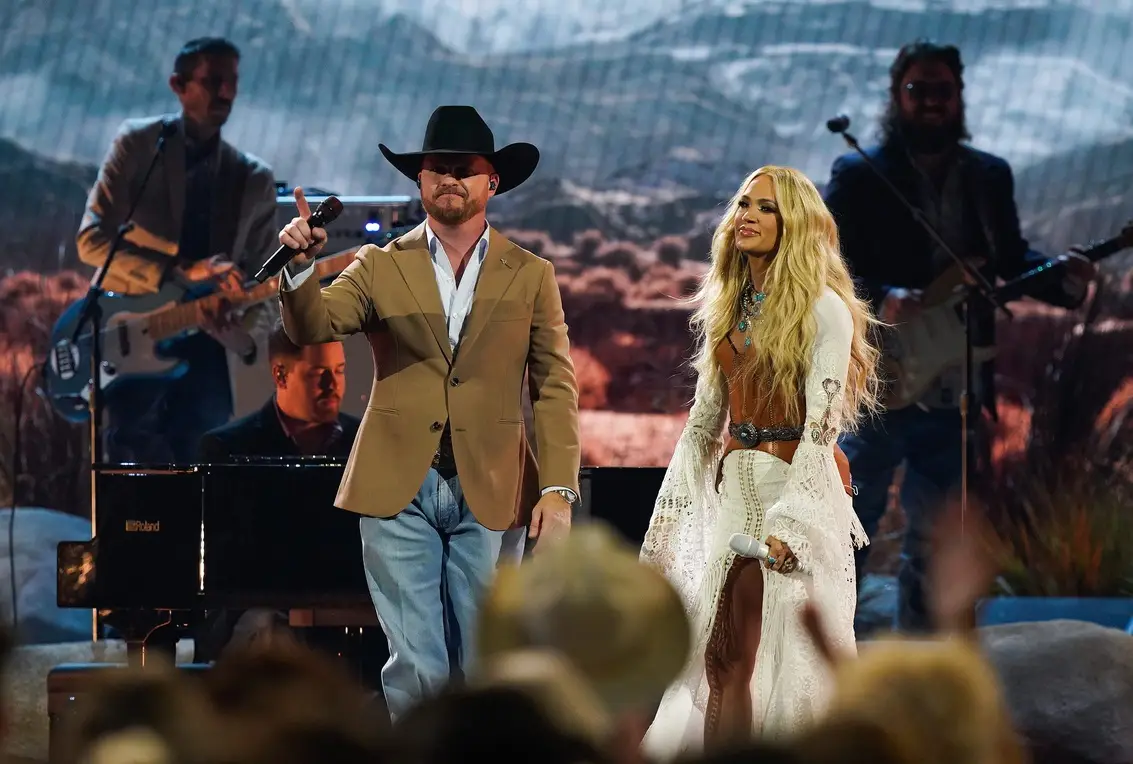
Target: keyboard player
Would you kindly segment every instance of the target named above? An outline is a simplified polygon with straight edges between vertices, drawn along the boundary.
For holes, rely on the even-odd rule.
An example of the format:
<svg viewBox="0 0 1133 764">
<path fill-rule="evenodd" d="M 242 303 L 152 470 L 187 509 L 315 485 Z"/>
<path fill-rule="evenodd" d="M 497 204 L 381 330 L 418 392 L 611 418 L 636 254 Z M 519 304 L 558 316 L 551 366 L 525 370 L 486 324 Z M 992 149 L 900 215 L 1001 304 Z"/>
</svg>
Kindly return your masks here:
<svg viewBox="0 0 1133 764">
<path fill-rule="evenodd" d="M 198 455 L 199 462 L 215 464 L 228 463 L 239 457 L 323 456 L 344 459 L 348 456 L 360 425 L 360 419 L 339 411 L 346 388 L 344 348 L 340 342 L 300 347 L 291 342 L 281 327 L 276 327 L 268 338 L 268 355 L 274 386 L 273 394 L 258 411 L 207 433 L 201 438 Z M 196 659 L 199 663 L 214 660 L 229 642 L 245 643 L 286 632 L 286 617 L 272 611 L 260 610 L 239 611 L 226 610 L 210 613 L 202 630 L 197 634 Z"/>
<path fill-rule="evenodd" d="M 348 457 L 360 424 L 360 419 L 339 411 L 346 387 L 345 353 L 341 342 L 301 347 L 292 343 L 278 325 L 268 337 L 268 354 L 275 392 L 260 410 L 226 425 L 205 433 L 199 444 L 199 461 L 206 463 L 223 463 L 237 456 L 311 456 Z"/>
</svg>

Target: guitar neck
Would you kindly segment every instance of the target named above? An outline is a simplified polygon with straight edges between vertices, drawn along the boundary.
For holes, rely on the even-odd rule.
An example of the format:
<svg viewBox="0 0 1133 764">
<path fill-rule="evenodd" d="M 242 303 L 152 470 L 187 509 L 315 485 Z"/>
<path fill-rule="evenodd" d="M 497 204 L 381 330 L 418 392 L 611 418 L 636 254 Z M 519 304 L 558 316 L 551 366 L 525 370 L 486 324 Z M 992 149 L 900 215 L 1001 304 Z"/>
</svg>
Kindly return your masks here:
<svg viewBox="0 0 1133 764">
<path fill-rule="evenodd" d="M 1080 254 L 1088 259 L 1092 262 L 1096 262 L 1112 255 L 1130 246 L 1127 239 L 1124 235 L 1119 235 L 1102 241 L 1093 243 L 1084 249 Z"/>
<path fill-rule="evenodd" d="M 245 308 L 269 300 L 278 293 L 280 276 L 276 276 L 245 290 L 242 295 L 230 296 L 218 293 L 156 311 L 147 316 L 148 334 L 155 341 L 165 340 L 188 330 L 200 327 L 202 313 L 212 313 L 219 309 L 223 301 L 236 308 Z M 346 268 L 355 257 L 354 249 L 316 261 L 313 277 L 320 280 L 336 275 Z"/>
</svg>

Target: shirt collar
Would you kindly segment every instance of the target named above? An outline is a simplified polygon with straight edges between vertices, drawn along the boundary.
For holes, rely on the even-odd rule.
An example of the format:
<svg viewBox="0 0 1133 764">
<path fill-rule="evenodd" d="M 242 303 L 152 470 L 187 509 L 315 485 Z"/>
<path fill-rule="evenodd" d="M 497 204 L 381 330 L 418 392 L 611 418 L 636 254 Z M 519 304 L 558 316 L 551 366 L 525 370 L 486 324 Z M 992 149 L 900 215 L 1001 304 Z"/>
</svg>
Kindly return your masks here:
<svg viewBox="0 0 1133 764">
<path fill-rule="evenodd" d="M 425 227 L 428 249 L 431 257 L 435 260 L 437 252 L 439 248 L 440 242 L 426 219 Z M 486 224 L 484 231 L 476 246 L 476 252 L 477 260 L 482 261 L 486 254 L 489 241 L 490 226 Z"/>
<path fill-rule="evenodd" d="M 177 118 L 179 122 L 178 128 L 183 138 L 186 151 L 189 155 L 202 156 L 211 154 L 219 148 L 222 139 L 220 129 L 209 139 L 202 141 L 197 140 L 190 136 L 186 128 L 186 119 L 182 111 Z"/>
</svg>

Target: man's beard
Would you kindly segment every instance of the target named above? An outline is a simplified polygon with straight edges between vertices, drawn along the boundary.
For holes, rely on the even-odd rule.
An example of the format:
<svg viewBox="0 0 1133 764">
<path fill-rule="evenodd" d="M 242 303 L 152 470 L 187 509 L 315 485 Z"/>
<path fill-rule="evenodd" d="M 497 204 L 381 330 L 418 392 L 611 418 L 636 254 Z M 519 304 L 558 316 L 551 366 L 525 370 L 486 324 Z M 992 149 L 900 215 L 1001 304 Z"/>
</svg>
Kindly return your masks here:
<svg viewBox="0 0 1133 764">
<path fill-rule="evenodd" d="M 959 144 L 965 133 L 963 123 L 959 118 L 945 123 L 927 125 L 904 120 L 898 120 L 899 132 L 910 151 L 914 153 L 932 154 L 941 153 Z"/>
<path fill-rule="evenodd" d="M 422 203 L 427 213 L 434 219 L 443 224 L 453 226 L 460 225 L 473 217 L 483 209 L 483 205 L 467 196 L 462 196 L 462 203 L 458 206 L 442 206 L 434 199 L 423 199 Z"/>
</svg>

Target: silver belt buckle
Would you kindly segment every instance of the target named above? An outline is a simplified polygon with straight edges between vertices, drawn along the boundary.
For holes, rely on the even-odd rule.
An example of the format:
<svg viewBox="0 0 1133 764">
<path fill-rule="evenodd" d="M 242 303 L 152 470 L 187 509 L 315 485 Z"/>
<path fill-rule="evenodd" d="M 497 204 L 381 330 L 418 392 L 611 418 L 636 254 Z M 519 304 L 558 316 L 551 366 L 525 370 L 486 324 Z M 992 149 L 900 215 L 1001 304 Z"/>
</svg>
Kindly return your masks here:
<svg viewBox="0 0 1133 764">
<path fill-rule="evenodd" d="M 747 448 L 753 448 L 761 444 L 763 432 L 751 423 L 741 423 L 735 427 L 735 434 L 742 445 Z"/>
</svg>

